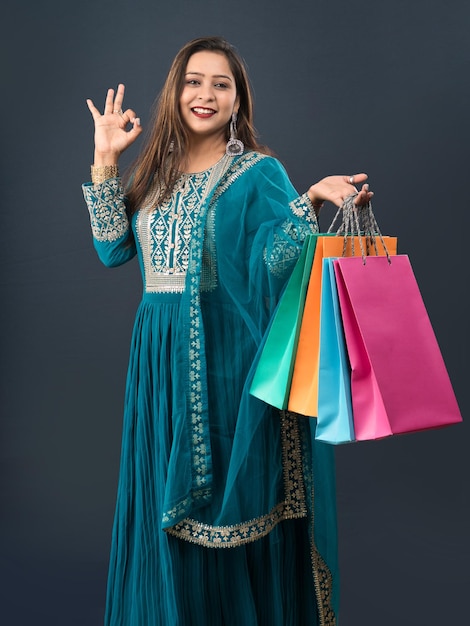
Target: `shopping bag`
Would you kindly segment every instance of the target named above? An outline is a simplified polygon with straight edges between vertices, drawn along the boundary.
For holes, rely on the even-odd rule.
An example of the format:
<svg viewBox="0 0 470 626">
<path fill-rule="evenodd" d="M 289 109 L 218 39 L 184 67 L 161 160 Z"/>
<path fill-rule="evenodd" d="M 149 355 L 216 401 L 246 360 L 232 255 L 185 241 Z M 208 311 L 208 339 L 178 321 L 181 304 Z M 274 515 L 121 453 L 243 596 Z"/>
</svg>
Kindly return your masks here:
<svg viewBox="0 0 470 626">
<path fill-rule="evenodd" d="M 375 242 L 374 250 L 370 250 L 370 237 L 344 236 L 329 234 L 324 234 L 318 237 L 308 286 L 294 367 L 288 404 L 289 410 L 308 416 L 317 417 L 318 413 L 318 377 L 319 355 L 320 308 L 322 281 L 322 264 L 323 258 L 362 255 L 364 250 L 368 250 L 372 254 L 385 255 L 387 251 L 391 254 L 396 254 L 397 248 L 397 237 L 382 237 Z"/>
<path fill-rule="evenodd" d="M 347 354 L 340 310 L 333 262 L 334 258 L 323 258 L 323 273 L 321 294 L 319 356 L 318 391 L 318 413 L 315 438 L 324 442 L 332 444 L 338 444 L 350 442 L 355 440 L 352 409 L 350 380 L 351 372 Z"/>
<path fill-rule="evenodd" d="M 461 422 L 462 418 L 442 356 L 407 254 L 389 257 L 372 256 L 365 258 L 339 258 L 334 261 L 334 266 L 346 342 L 351 368 L 351 387 L 355 434 L 356 440 L 371 440 L 395 434 L 424 430 Z"/>
<path fill-rule="evenodd" d="M 313 234 L 306 238 L 299 258 L 278 304 L 265 340 L 252 382 L 250 392 L 254 396 L 277 408 L 286 409 L 289 394 L 294 362 L 302 318 L 307 287 L 316 245 L 317 235 Z"/>
</svg>

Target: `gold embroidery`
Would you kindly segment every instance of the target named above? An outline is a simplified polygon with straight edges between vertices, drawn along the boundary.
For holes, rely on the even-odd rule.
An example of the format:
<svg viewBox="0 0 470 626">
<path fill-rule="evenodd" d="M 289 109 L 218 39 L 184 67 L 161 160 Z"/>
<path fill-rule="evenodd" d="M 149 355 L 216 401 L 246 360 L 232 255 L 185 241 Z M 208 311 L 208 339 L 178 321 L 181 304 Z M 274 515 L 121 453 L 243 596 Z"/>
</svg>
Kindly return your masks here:
<svg viewBox="0 0 470 626">
<path fill-rule="evenodd" d="M 313 574 L 315 583 L 315 586 L 320 622 L 319 626 L 336 626 L 336 617 L 332 607 L 332 589 L 333 581 L 331 573 L 328 567 L 315 546 L 312 539 L 311 553 Z"/>
<path fill-rule="evenodd" d="M 307 511 L 303 478 L 303 470 L 301 444 L 300 440 L 298 416 L 288 411 L 280 411 L 281 423 L 281 430 L 283 461 L 283 472 L 286 503 L 296 513 L 295 517 L 306 517 Z"/>
<path fill-rule="evenodd" d="M 136 226 L 137 236 L 141 247 L 144 264 L 146 292 L 182 292 L 185 286 L 186 276 L 190 260 L 190 249 L 200 210 L 208 195 L 217 183 L 229 163 L 229 159 L 225 157 L 210 169 L 200 173 L 182 175 L 176 183 L 170 198 L 155 208 L 155 199 L 157 195 L 156 183 L 153 184 L 139 213 Z M 200 289 L 205 291 L 214 289 L 217 283 L 214 245 L 208 249 L 204 249 L 203 266 Z"/>
<path fill-rule="evenodd" d="M 165 513 L 163 515 L 162 519 L 163 523 L 167 523 L 183 514 L 187 508 L 190 504 L 190 498 L 186 498 L 180 502 L 174 507 Z"/>
<path fill-rule="evenodd" d="M 263 258 L 269 270 L 273 275 L 281 277 L 285 275 L 286 271 L 292 268 L 298 258 L 305 236 L 315 231 L 314 225 L 309 223 L 295 225 L 291 221 L 287 220 L 282 223 L 280 232 L 274 232 L 273 243 L 269 250 L 265 248 L 263 254 Z"/>
<path fill-rule="evenodd" d="M 275 276 L 282 277 L 293 265 L 297 259 L 303 241 L 308 234 L 318 232 L 318 222 L 308 195 L 305 193 L 289 203 L 292 212 L 296 217 L 303 218 L 301 222 L 287 220 L 282 223 L 279 231 L 274 233 L 273 242 L 272 247 L 264 249 L 263 256 L 264 261 L 271 273 Z"/>
<path fill-rule="evenodd" d="M 307 513 L 305 498 L 305 492 L 302 477 L 303 473 L 298 418 L 295 414 L 282 411 L 280 423 L 282 441 L 284 488 L 284 501 L 275 506 L 268 514 L 235 525 L 219 526 L 208 525 L 188 517 L 165 531 L 187 541 L 207 547 L 234 547 L 248 543 L 267 535 L 282 520 L 306 517 Z"/>
<path fill-rule="evenodd" d="M 98 185 L 82 185 L 84 196 L 89 212 L 93 237 L 98 241 L 103 242 L 112 242 L 119 239 L 128 233 L 129 229 L 129 223 L 123 198 L 123 192 L 121 182 L 117 177 L 106 181 Z"/>
<path fill-rule="evenodd" d="M 333 578 L 329 568 L 317 548 L 315 542 L 315 531 L 314 526 L 315 504 L 314 482 L 311 455 L 312 454 L 309 442 L 310 435 L 306 429 L 302 428 L 301 447 L 302 445 L 302 455 L 305 460 L 303 476 L 304 484 L 306 490 L 310 495 L 310 509 L 308 513 L 309 523 L 310 545 L 312 572 L 317 603 L 317 607 L 319 618 L 319 626 L 336 626 L 336 617 L 333 608 L 332 601 Z M 300 419 L 309 421 L 310 419 L 300 415 Z"/>
<path fill-rule="evenodd" d="M 208 209 L 206 221 L 206 235 L 204 240 L 202 256 L 201 278 L 200 289 L 203 292 L 213 291 L 217 286 L 217 267 L 215 243 L 215 218 L 217 202 L 211 202 L 211 205 Z"/>
<path fill-rule="evenodd" d="M 181 177 L 176 184 L 171 197 L 156 208 L 152 205 L 156 190 L 155 185 L 150 191 L 146 201 L 137 218 L 136 229 L 138 239 L 141 247 L 144 266 L 146 292 L 180 292 L 184 290 L 189 257 L 189 249 L 191 242 L 191 236 L 200 206 L 201 196 L 204 192 L 208 181 L 208 173 L 204 172 L 193 177 L 185 175 Z"/>
<path fill-rule="evenodd" d="M 252 167 L 266 157 L 266 155 L 255 153 L 257 152 L 249 152 L 244 155 L 230 167 L 229 174 L 226 179 L 221 181 L 214 193 L 213 201 L 217 200 L 236 180 Z"/>
<path fill-rule="evenodd" d="M 170 528 L 165 529 L 168 533 L 176 536 L 181 539 L 206 547 L 219 548 L 230 548 L 239 546 L 253 541 L 267 535 L 278 523 L 284 520 L 302 517 L 302 515 L 293 513 L 285 503 L 281 503 L 272 509 L 270 513 L 264 516 L 235 525 L 225 526 L 213 526 L 188 518 Z"/>
<path fill-rule="evenodd" d="M 315 231 L 319 230 L 318 229 L 317 224 L 317 220 L 313 205 L 307 193 L 305 193 L 290 202 L 290 207 L 294 215 L 298 217 L 305 218 L 307 222 L 312 222 L 316 226 Z"/>
<path fill-rule="evenodd" d="M 200 326 L 202 322 L 198 312 L 200 308 L 200 298 L 198 290 L 198 278 L 191 265 L 190 272 L 189 290 L 191 302 L 189 313 L 190 318 L 189 333 L 189 376 L 191 383 L 189 393 L 188 404 L 190 408 L 190 419 L 192 438 L 192 469 L 196 487 L 192 494 L 194 499 L 205 500 L 209 501 L 211 494 L 211 485 L 207 486 L 208 478 L 211 479 L 212 468 L 209 441 L 208 425 L 205 424 L 204 415 L 203 391 L 201 373 L 203 366 L 201 352 Z M 196 233 L 197 238 L 202 236 L 202 228 L 198 227 Z M 207 446 L 204 441 L 208 442 Z"/>
</svg>

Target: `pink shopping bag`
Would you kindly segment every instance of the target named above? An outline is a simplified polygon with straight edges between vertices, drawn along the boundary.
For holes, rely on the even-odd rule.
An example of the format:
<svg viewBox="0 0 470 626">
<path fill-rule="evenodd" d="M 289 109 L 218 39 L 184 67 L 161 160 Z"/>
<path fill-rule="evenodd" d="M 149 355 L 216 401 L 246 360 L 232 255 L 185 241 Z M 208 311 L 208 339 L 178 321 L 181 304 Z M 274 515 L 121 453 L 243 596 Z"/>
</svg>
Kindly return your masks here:
<svg viewBox="0 0 470 626">
<path fill-rule="evenodd" d="M 338 258 L 334 262 L 341 311 L 351 369 L 351 387 L 355 434 L 356 440 L 370 440 L 401 433 L 430 429 L 461 422 L 462 418 L 435 334 L 432 327 L 407 254 L 389 257 L 371 256 L 364 260 L 360 257 Z"/>
</svg>

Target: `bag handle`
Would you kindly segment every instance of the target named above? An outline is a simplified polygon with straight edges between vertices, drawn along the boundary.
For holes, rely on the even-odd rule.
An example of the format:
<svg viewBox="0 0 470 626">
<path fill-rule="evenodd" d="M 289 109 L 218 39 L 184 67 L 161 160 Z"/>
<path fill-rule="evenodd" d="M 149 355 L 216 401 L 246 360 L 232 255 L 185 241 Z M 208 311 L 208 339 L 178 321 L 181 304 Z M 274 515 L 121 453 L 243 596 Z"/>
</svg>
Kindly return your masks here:
<svg viewBox="0 0 470 626">
<path fill-rule="evenodd" d="M 363 263 L 366 264 L 366 256 L 369 256 L 371 252 L 371 245 L 373 245 L 375 251 L 375 255 L 378 256 L 378 251 L 376 239 L 378 237 L 384 249 L 388 262 L 391 263 L 390 256 L 369 201 L 366 205 L 359 206 L 354 203 L 354 199 L 359 194 L 355 193 L 347 197 L 337 211 L 327 232 L 332 233 L 339 218 L 340 214 L 342 214 L 341 222 L 335 234 L 344 237 L 343 255 L 345 257 L 348 237 L 352 237 L 351 242 L 352 255 L 354 256 L 354 237 L 357 236 L 359 241 Z M 366 250 L 364 250 L 363 237 L 366 241 Z"/>
</svg>

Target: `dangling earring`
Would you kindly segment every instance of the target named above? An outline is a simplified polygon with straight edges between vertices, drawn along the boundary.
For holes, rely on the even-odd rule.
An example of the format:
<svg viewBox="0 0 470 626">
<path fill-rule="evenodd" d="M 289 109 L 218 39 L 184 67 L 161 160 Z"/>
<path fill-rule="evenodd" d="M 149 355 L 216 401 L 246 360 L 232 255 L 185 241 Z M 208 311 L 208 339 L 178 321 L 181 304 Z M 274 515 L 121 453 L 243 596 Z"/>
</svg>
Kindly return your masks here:
<svg viewBox="0 0 470 626">
<path fill-rule="evenodd" d="M 172 153 L 174 150 L 174 141 L 172 140 L 169 145 L 169 153 Z"/>
<path fill-rule="evenodd" d="M 230 138 L 227 143 L 226 148 L 226 155 L 231 156 L 236 156 L 242 154 L 244 150 L 244 144 L 240 140 L 236 138 L 236 133 L 237 129 L 236 126 L 237 116 L 237 112 L 233 111 L 230 126 Z"/>
</svg>

